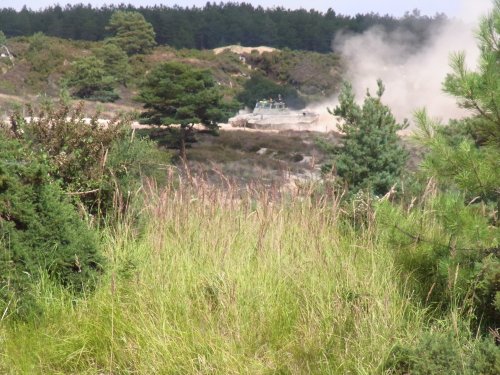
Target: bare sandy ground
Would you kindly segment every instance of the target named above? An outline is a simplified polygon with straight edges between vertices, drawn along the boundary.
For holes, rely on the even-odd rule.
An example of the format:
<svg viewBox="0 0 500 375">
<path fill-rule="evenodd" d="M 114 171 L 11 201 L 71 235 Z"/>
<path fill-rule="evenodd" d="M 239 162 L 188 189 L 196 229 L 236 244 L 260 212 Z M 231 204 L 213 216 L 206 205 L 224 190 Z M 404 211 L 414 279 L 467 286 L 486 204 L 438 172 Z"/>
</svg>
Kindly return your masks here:
<svg viewBox="0 0 500 375">
<path fill-rule="evenodd" d="M 317 123 L 312 125 L 298 125 L 292 124 L 280 126 L 280 129 L 257 129 L 234 127 L 230 124 L 224 123 L 219 124 L 221 130 L 226 131 L 242 131 L 268 133 L 277 133 L 281 131 L 291 130 L 296 131 L 309 131 L 322 133 L 339 132 L 338 126 L 339 122 L 338 118 L 328 113 L 322 106 L 320 111 L 317 107 L 311 110 L 319 113 L 319 119 Z M 124 113 L 139 110 L 136 108 L 121 104 L 107 103 L 99 105 L 93 102 L 85 102 L 85 112 L 91 113 L 99 109 L 104 117 L 98 120 L 101 125 L 106 126 L 110 119 L 117 113 Z M 1 120 L 6 121 L 8 118 L 7 103 L 12 103 L 25 104 L 31 102 L 36 102 L 37 97 L 30 97 L 22 98 L 18 96 L 3 94 L 0 93 L 0 102 L 5 110 L 0 113 Z M 135 121 L 130 124 L 133 129 L 145 129 L 152 128 L 153 126 L 141 124 Z M 402 136 L 407 136 L 413 133 L 413 129 L 409 128 L 399 133 Z M 195 127 L 203 130 L 203 126 L 200 125 Z M 233 46 L 241 48 L 251 48 L 249 47 Z M 268 47 L 262 47 L 264 51 Z M 91 119 L 86 119 L 89 123 Z"/>
<path fill-rule="evenodd" d="M 256 51 L 260 54 L 261 54 L 265 52 L 272 52 L 276 50 L 275 48 L 265 46 L 251 47 L 245 47 L 238 45 L 228 45 L 230 46 L 226 46 L 218 48 L 213 49 L 214 54 L 219 54 L 227 50 L 237 54 L 242 54 L 246 53 L 250 54 L 252 51 Z"/>
</svg>

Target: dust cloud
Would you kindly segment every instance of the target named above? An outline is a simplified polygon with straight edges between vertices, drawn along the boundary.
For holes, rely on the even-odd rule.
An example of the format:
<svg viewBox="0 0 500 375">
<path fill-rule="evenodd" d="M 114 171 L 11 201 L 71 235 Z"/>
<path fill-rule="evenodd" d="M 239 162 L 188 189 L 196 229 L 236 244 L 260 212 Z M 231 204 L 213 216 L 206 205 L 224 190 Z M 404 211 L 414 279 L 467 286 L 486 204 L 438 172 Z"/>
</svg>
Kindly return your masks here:
<svg viewBox="0 0 500 375">
<path fill-rule="evenodd" d="M 427 44 L 416 51 L 413 48 L 413 35 L 399 31 L 389 33 L 380 28 L 371 29 L 361 35 L 340 35 L 333 41 L 333 47 L 343 55 L 347 65 L 347 79 L 352 83 L 357 96 L 362 99 L 368 88 L 373 95 L 376 91 L 376 79 L 381 78 L 387 88 L 382 100 L 389 105 L 398 120 L 406 118 L 411 120 L 413 112 L 417 109 L 425 107 L 430 115 L 445 121 L 451 118 L 463 117 L 467 112 L 457 107 L 455 99 L 442 91 L 442 82 L 451 69 L 449 65 L 451 53 L 461 51 L 466 52 L 466 60 L 471 69 L 475 69 L 479 53 L 475 36 L 480 16 L 486 14 L 491 6 L 490 0 L 462 0 L 462 16 L 447 20 L 441 25 L 430 31 L 431 35 Z M 331 107 L 335 105 L 336 101 L 334 97 L 328 104 Z"/>
</svg>

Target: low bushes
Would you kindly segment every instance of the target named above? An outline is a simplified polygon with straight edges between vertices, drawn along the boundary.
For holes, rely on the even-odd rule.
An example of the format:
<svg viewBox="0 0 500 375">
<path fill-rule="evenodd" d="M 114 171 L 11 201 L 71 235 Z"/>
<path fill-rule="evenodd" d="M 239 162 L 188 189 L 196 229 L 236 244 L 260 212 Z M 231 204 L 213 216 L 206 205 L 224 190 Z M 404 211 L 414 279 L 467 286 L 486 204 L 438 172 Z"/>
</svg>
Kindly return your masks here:
<svg viewBox="0 0 500 375">
<path fill-rule="evenodd" d="M 42 274 L 48 274 L 50 278 L 58 283 L 75 291 L 83 291 L 102 272 L 104 259 L 100 253 L 96 234 L 82 221 L 58 184 L 53 182 L 48 173 L 50 169 L 44 161 L 24 147 L 19 141 L 9 139 L 2 133 L 0 139 L 0 308 L 3 313 L 26 316 L 35 311 L 37 302 L 31 298 L 31 289 L 39 280 Z"/>
<path fill-rule="evenodd" d="M 464 311 L 471 309 L 475 312 L 476 320 L 483 328 L 497 328 L 500 320 L 500 264 L 498 250 L 499 228 L 490 225 L 488 218 L 482 215 L 480 206 L 466 205 L 462 194 L 443 193 L 437 194 L 427 191 L 421 201 L 408 208 L 387 203 L 379 205 L 377 209 L 377 221 L 387 240 L 394 249 L 395 260 L 408 276 L 415 291 L 421 302 L 445 310 L 455 304 L 463 306 Z"/>
<path fill-rule="evenodd" d="M 260 100 L 265 99 L 272 99 L 277 100 L 280 95 L 289 107 L 296 109 L 301 109 L 305 107 L 305 101 L 300 96 L 297 90 L 292 86 L 288 84 L 280 85 L 267 78 L 260 73 L 255 73 L 249 80 L 245 82 L 242 92 L 237 95 L 237 99 L 247 107 L 254 108 L 256 103 Z"/>
<path fill-rule="evenodd" d="M 134 136 L 130 128 L 130 118 L 123 116 L 104 123 L 100 122 L 98 113 L 89 119 L 84 118 L 83 103 L 73 108 L 67 105 L 53 106 L 39 110 L 28 108 L 30 117 L 27 121 L 18 114 L 14 114 L 11 121 L 22 128 L 16 133 L 29 147 L 42 155 L 50 166 L 50 175 L 60 183 L 62 188 L 84 205 L 88 213 L 102 217 L 106 216 L 109 211 L 113 209 L 115 193 L 126 197 L 139 188 L 143 176 L 160 178 L 162 165 L 170 163 L 170 154 L 159 150 L 154 143 Z"/>
<path fill-rule="evenodd" d="M 385 365 L 386 369 L 392 374 L 430 375 L 435 374 L 473 374 L 492 375 L 500 373 L 500 352 L 491 339 L 478 340 L 471 346 L 461 342 L 461 338 L 446 332 L 435 332 L 433 333 L 426 333 L 418 339 L 416 343 L 398 344 L 392 351 Z"/>
<path fill-rule="evenodd" d="M 110 121 L 106 126 L 100 125 L 96 115 L 90 122 L 83 117 L 83 107 L 72 108 L 63 105 L 38 110 L 29 109 L 30 116 L 27 120 L 18 113 L 12 115 L 10 127 L 1 129 L 0 135 L 0 313 L 24 316 L 37 312 L 37 302 L 32 297 L 32 289 L 44 275 L 54 282 L 74 292 L 88 290 L 103 271 L 105 262 L 101 252 L 97 233 L 88 223 L 114 223 L 132 202 L 133 195 L 141 186 L 143 176 L 160 179 L 162 165 L 169 162 L 169 155 L 165 152 L 160 152 L 153 143 L 133 136 L 125 119 Z M 83 218 L 92 219 L 87 222 Z"/>
</svg>

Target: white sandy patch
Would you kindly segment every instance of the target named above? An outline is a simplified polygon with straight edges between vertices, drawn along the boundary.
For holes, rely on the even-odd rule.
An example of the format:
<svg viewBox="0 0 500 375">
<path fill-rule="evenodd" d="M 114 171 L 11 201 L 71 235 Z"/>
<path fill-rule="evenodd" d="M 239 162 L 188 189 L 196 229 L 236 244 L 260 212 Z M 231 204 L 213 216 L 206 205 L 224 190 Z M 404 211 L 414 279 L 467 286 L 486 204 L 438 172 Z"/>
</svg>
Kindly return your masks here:
<svg viewBox="0 0 500 375">
<path fill-rule="evenodd" d="M 260 55 L 261 54 L 265 52 L 271 52 L 276 51 L 276 48 L 269 47 L 265 46 L 251 47 L 245 47 L 238 45 L 228 45 L 230 46 L 226 46 L 213 49 L 214 54 L 219 54 L 227 50 L 237 54 L 249 54 L 253 51 L 257 51 Z"/>
</svg>

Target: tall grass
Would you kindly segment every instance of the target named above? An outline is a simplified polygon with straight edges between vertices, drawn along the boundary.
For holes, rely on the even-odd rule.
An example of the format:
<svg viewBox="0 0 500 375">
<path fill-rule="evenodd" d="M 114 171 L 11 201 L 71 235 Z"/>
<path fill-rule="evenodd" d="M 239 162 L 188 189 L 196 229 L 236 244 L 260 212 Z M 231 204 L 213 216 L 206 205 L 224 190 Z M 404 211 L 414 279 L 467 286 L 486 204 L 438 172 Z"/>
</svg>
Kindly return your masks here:
<svg viewBox="0 0 500 375">
<path fill-rule="evenodd" d="M 277 199 L 278 191 L 253 188 L 242 194 L 229 186 L 225 189 L 214 188 L 193 179 L 190 184 L 160 190 L 150 186 L 140 214 L 140 230 L 125 219 L 119 227 L 104 233 L 110 269 L 95 294 L 76 300 L 44 280 L 38 287 L 36 298 L 43 302 L 44 314 L 36 320 L 28 322 L 0 322 L 0 372 L 8 374 L 129 374 L 301 374 L 305 373 L 366 374 L 381 372 L 391 350 L 399 342 L 410 343 L 426 329 L 426 312 L 411 300 L 411 291 L 405 285 L 403 276 L 394 263 L 393 249 L 379 235 L 368 213 L 365 225 L 355 226 L 346 219 L 337 199 L 314 199 L 306 194 Z M 443 326 L 454 324 L 451 320 L 442 322 Z"/>
</svg>

